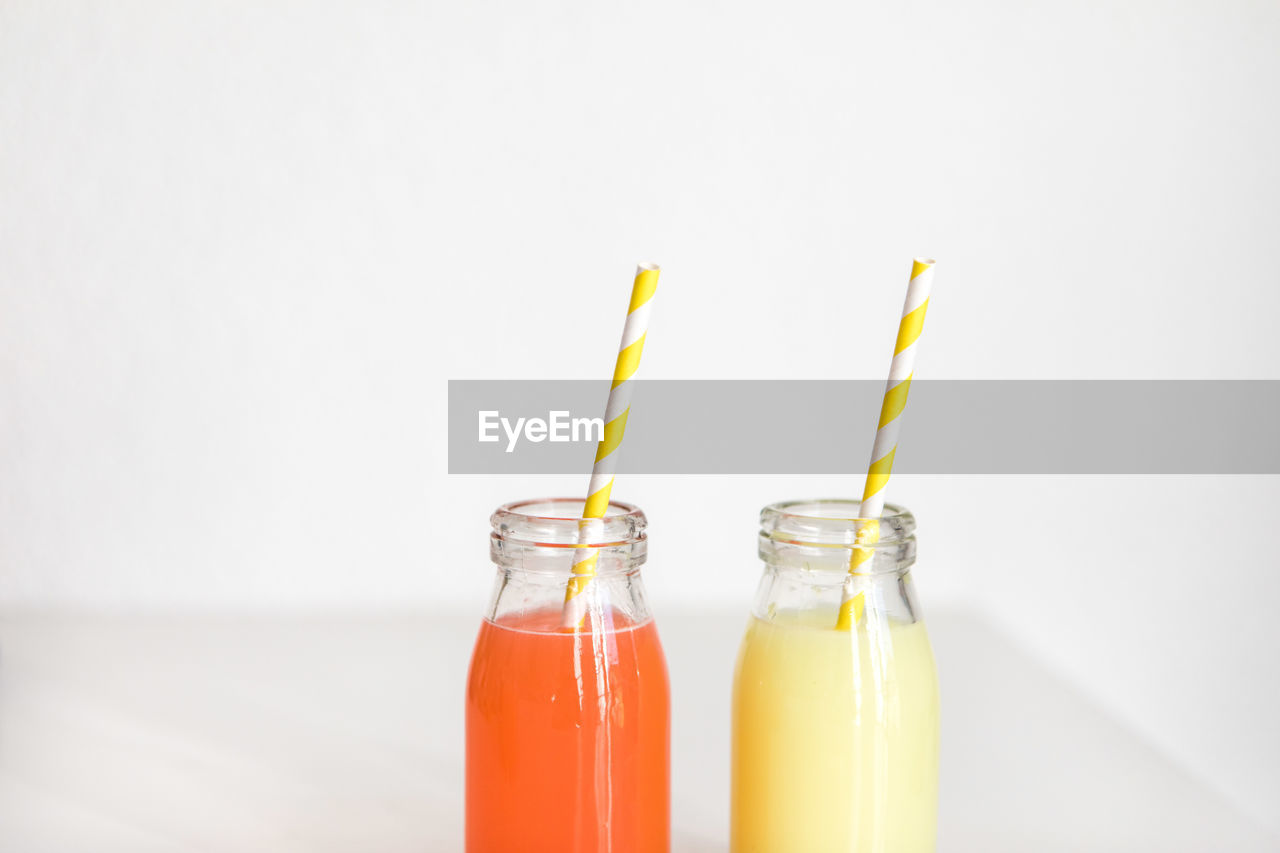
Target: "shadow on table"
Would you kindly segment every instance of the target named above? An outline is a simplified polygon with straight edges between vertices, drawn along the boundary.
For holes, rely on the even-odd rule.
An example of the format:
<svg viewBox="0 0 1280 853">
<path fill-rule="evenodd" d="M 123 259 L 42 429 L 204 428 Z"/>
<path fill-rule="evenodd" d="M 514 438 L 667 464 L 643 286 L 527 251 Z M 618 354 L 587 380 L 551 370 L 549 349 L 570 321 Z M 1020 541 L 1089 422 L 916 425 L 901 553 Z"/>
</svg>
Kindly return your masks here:
<svg viewBox="0 0 1280 853">
<path fill-rule="evenodd" d="M 678 835 L 673 839 L 672 848 L 672 853 L 726 853 L 728 846 L 727 841 L 716 841 L 705 838 L 686 835 Z"/>
<path fill-rule="evenodd" d="M 942 853 L 998 853 L 1160 850 L 1164 853 L 1202 853 L 1207 850 L 1230 850 L 1236 853 L 1280 850 L 1280 844 L 1216 793 L 1146 741 L 1143 735 L 1105 712 L 1092 698 L 1024 651 L 1020 642 L 971 611 L 944 608 L 927 612 L 942 685 L 942 742 L 938 850 Z M 673 853 L 727 851 L 731 671 L 746 619 L 740 611 L 676 609 L 663 610 L 660 622 L 673 684 Z"/>
<path fill-rule="evenodd" d="M 1275 851 L 1280 845 L 1207 785 L 1181 768 L 1134 730 L 1103 710 L 1093 699 L 1022 650 L 1020 642 L 969 611 L 941 610 L 927 616 L 942 686 L 942 746 L 938 850 L 946 851 L 1125 851 L 1158 849 L 1166 853 L 1201 853 L 1206 850 Z"/>
</svg>

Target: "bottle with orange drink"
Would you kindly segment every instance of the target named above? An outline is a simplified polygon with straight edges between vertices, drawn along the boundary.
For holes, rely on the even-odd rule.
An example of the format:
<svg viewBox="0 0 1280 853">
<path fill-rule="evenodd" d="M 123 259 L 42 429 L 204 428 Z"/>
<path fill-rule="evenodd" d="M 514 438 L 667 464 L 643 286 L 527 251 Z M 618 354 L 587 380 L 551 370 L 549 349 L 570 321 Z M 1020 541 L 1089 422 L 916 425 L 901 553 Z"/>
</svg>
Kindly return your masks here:
<svg viewBox="0 0 1280 853">
<path fill-rule="evenodd" d="M 646 556 L 645 516 L 634 506 L 614 502 L 583 541 L 583 500 L 551 499 L 507 504 L 492 514 L 491 552 L 498 574 L 473 653 L 466 698 L 466 848 L 469 853 L 524 851 L 531 853 L 666 853 L 669 847 L 669 694 L 666 664 L 639 573 Z M 583 594 L 586 600 L 580 624 L 565 627 L 564 603 L 574 558 L 586 545 L 598 548 L 595 572 Z"/>
</svg>

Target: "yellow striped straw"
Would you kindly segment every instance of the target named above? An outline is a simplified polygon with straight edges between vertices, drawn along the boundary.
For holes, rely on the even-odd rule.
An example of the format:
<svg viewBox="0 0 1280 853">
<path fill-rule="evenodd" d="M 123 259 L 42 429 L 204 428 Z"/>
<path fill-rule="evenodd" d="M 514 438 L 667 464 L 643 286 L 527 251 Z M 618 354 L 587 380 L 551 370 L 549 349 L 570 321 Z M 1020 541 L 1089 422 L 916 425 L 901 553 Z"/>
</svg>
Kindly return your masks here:
<svg viewBox="0 0 1280 853">
<path fill-rule="evenodd" d="M 660 269 L 656 264 L 642 264 L 637 267 L 627 318 L 620 345 L 606 408 L 604 432 L 598 446 L 579 533 L 580 542 L 591 541 L 590 533 L 598 524 L 593 525 L 591 520 L 603 518 L 609 505 L 617 459 L 617 451 L 623 437 L 629 412 L 633 384 L 631 380 L 639 366 Z M 582 548 L 575 558 L 562 612 L 562 627 L 576 629 L 587 613 L 587 597 L 583 595 L 596 573 L 598 548 Z"/>
<path fill-rule="evenodd" d="M 836 629 L 849 630 L 860 621 L 865 605 L 865 593 L 857 589 L 862 566 L 873 559 L 880 532 L 880 517 L 883 511 L 885 487 L 889 480 L 899 437 L 902 413 L 905 407 L 912 379 L 917 341 L 922 331 L 932 283 L 935 261 L 931 259 L 914 259 L 891 366 L 887 381 L 876 435 L 859 512 L 861 522 L 856 535 L 857 546 L 852 551 L 849 572 L 844 584 Z"/>
</svg>

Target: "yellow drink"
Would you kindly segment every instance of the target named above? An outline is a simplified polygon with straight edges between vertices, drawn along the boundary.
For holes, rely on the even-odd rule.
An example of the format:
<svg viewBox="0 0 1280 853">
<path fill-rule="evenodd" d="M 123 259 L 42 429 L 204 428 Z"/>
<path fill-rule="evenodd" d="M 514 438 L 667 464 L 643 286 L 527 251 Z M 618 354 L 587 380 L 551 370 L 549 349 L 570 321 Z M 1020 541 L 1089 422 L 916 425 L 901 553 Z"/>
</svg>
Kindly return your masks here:
<svg viewBox="0 0 1280 853">
<path fill-rule="evenodd" d="M 739 654 L 734 691 L 731 851 L 744 853 L 931 853 L 935 850 L 939 729 L 939 697 L 934 660 L 924 623 L 894 624 L 873 610 L 853 631 L 835 631 L 833 612 L 817 609 L 777 613 L 771 622 L 752 617 Z"/>
</svg>

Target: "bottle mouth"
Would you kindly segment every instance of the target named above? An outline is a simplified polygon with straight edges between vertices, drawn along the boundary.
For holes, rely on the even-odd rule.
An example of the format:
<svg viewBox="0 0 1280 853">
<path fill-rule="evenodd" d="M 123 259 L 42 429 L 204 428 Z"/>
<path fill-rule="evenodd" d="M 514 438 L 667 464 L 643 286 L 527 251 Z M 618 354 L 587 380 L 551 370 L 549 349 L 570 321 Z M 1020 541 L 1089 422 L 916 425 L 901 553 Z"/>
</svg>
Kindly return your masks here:
<svg viewBox="0 0 1280 853">
<path fill-rule="evenodd" d="M 604 518 L 582 519 L 585 499 L 552 497 L 511 502 L 496 508 L 490 519 L 494 538 L 508 543 L 551 548 L 607 548 L 638 543 L 646 539 L 647 520 L 643 512 L 632 504 L 610 501 Z"/>
<path fill-rule="evenodd" d="M 762 542 L 820 548 L 849 548 L 857 543 L 858 532 L 867 527 L 869 520 L 861 517 L 861 501 L 841 498 L 781 501 L 767 506 L 760 513 L 760 535 Z M 878 535 L 874 547 L 881 549 L 895 548 L 914 539 L 916 520 L 908 510 L 899 505 L 886 503 L 878 518 Z"/>
</svg>

